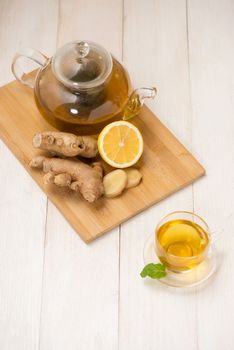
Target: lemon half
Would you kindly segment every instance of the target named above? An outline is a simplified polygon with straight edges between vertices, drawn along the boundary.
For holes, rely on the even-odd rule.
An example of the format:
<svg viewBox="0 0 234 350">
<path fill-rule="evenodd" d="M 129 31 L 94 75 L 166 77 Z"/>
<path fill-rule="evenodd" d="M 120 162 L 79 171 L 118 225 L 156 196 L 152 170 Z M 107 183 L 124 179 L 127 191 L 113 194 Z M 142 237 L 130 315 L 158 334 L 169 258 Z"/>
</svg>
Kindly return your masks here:
<svg viewBox="0 0 234 350">
<path fill-rule="evenodd" d="M 98 141 L 98 146 L 99 152 L 104 161 L 113 167 L 118 168 L 126 168 L 131 166 L 135 164 L 140 158 L 143 152 L 143 139 L 141 134 L 137 127 L 130 123 L 125 121 L 117 121 L 107 125 L 102 131 L 99 136 Z"/>
</svg>

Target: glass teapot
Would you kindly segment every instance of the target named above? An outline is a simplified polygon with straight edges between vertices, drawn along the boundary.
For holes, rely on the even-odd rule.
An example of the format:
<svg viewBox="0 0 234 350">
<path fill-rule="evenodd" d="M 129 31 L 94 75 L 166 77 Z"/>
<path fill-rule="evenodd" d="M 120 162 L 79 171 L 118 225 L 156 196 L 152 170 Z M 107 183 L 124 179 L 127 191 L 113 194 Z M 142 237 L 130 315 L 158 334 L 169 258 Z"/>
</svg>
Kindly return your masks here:
<svg viewBox="0 0 234 350">
<path fill-rule="evenodd" d="M 88 41 L 76 41 L 67 44 L 57 50 L 56 54 L 50 59 L 38 51 L 30 48 L 23 49 L 15 55 L 12 65 L 12 71 L 17 80 L 33 89 L 36 102 L 41 113 L 47 121 L 57 129 L 78 134 L 96 134 L 100 132 L 104 126 L 113 121 L 123 119 L 127 120 L 138 113 L 146 98 L 153 98 L 156 94 L 156 88 L 143 88 L 132 91 L 130 80 L 127 72 L 121 64 L 104 48 L 96 43 Z M 40 68 L 34 77 L 30 74 L 24 73 L 20 60 L 24 57 L 32 60 L 38 64 Z"/>
</svg>

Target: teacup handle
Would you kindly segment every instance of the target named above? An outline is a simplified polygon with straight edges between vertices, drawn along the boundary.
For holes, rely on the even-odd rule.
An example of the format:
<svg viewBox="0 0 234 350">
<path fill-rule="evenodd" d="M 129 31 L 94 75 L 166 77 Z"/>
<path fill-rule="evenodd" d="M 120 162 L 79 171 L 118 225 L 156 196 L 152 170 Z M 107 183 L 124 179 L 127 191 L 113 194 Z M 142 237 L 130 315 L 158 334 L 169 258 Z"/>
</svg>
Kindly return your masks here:
<svg viewBox="0 0 234 350">
<path fill-rule="evenodd" d="M 35 78 L 25 72 L 22 68 L 20 64 L 20 59 L 23 59 L 22 58 L 31 60 L 38 64 L 41 67 L 45 66 L 49 59 L 49 58 L 44 55 L 40 52 L 34 49 L 30 48 L 24 48 L 15 54 L 11 67 L 12 72 L 17 80 L 23 84 L 29 86 L 30 88 L 34 88 L 35 82 Z"/>
</svg>

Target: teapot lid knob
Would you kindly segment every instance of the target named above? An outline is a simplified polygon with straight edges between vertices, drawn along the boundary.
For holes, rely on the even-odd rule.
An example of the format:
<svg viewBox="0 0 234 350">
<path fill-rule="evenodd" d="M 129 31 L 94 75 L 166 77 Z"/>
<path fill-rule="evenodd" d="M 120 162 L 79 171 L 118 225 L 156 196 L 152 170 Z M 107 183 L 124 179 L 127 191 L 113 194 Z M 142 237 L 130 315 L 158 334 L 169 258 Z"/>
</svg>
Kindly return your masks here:
<svg viewBox="0 0 234 350">
<path fill-rule="evenodd" d="M 83 41 L 81 41 L 77 43 L 76 50 L 78 55 L 78 59 L 81 60 L 89 54 L 90 48 L 88 43 Z"/>
</svg>

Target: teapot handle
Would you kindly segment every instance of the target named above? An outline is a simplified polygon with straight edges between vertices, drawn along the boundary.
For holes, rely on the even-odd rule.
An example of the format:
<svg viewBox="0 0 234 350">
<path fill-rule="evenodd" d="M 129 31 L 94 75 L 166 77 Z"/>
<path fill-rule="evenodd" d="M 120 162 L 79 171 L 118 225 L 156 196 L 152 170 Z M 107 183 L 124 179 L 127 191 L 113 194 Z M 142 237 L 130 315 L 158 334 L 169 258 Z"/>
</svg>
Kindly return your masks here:
<svg viewBox="0 0 234 350">
<path fill-rule="evenodd" d="M 26 73 L 21 66 L 20 61 L 22 59 L 26 59 L 31 60 L 38 64 L 41 67 L 45 66 L 49 59 L 49 58 L 44 55 L 40 52 L 34 49 L 30 48 L 24 48 L 15 54 L 11 67 L 12 72 L 17 80 L 23 84 L 29 86 L 30 88 L 34 88 L 35 82 L 35 77 L 30 74 Z"/>
<path fill-rule="evenodd" d="M 138 114 L 140 110 L 144 103 L 145 99 L 151 98 L 155 97 L 157 93 L 157 89 L 154 87 L 150 88 L 141 88 L 134 90 L 130 96 L 126 105 L 123 112 L 123 120 L 128 120 L 132 118 Z"/>
</svg>

